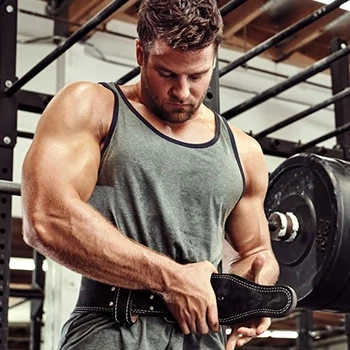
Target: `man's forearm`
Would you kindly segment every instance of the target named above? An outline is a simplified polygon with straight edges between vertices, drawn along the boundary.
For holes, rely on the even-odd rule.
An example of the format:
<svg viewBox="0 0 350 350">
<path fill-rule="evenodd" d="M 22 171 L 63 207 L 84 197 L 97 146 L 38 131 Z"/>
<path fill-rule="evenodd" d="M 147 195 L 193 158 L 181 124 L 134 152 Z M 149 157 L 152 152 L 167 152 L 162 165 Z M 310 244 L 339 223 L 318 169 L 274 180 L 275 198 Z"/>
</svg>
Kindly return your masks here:
<svg viewBox="0 0 350 350">
<path fill-rule="evenodd" d="M 133 289 L 148 289 L 161 293 L 173 278 L 175 271 L 179 268 L 178 264 L 167 257 L 157 253 L 127 238 L 112 225 L 99 213 L 93 208 L 87 204 L 78 200 L 72 200 L 62 208 L 51 209 L 51 213 L 46 210 L 46 214 L 36 214 L 40 218 L 24 217 L 24 230 L 26 241 L 43 254 L 72 270 L 91 278 L 108 284 Z"/>
</svg>

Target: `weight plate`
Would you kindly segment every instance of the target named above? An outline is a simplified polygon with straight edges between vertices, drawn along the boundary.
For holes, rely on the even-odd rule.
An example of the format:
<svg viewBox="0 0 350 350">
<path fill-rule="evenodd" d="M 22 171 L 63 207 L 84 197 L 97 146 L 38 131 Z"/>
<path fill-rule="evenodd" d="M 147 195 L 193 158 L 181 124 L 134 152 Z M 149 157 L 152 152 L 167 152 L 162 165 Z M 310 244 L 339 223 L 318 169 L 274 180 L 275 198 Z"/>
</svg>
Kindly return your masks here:
<svg viewBox="0 0 350 350">
<path fill-rule="evenodd" d="M 315 309 L 322 309 L 327 305 L 331 310 L 334 298 L 338 295 L 348 279 L 350 272 L 350 259 L 346 259 L 350 248 L 349 242 L 344 242 L 343 227 L 344 211 L 340 185 L 338 179 L 342 177 L 342 166 L 332 159 L 308 154 L 301 154 L 287 159 L 271 174 L 269 186 L 265 202 L 265 210 L 269 212 L 292 212 L 298 218 L 300 226 L 298 235 L 292 242 L 278 241 L 272 241 L 272 246 L 280 267 L 280 276 L 278 284 L 286 284 L 294 288 L 297 294 L 299 306 Z M 345 272 L 343 266 L 347 266 Z"/>
</svg>

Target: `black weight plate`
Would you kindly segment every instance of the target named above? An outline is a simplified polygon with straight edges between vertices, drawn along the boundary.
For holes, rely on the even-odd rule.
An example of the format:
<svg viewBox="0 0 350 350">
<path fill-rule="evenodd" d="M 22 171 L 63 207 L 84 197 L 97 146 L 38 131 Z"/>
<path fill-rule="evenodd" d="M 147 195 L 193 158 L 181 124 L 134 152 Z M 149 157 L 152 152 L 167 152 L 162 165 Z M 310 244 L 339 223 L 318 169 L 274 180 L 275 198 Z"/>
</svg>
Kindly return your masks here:
<svg viewBox="0 0 350 350">
<path fill-rule="evenodd" d="M 339 218 L 342 219 L 342 225 L 338 227 L 338 232 L 339 252 L 336 259 L 332 276 L 333 283 L 324 287 L 325 294 L 334 294 L 334 290 L 339 292 L 334 297 L 329 304 L 325 305 L 324 309 L 326 310 L 346 313 L 350 313 L 350 301 L 349 297 L 350 293 L 350 261 L 349 257 L 350 251 L 350 162 L 339 160 L 329 160 L 328 163 L 332 167 L 333 173 L 336 177 L 338 186 L 338 190 L 334 193 L 338 196 L 338 200 L 342 205 L 339 209 Z M 343 280 L 344 276 L 348 276 L 345 284 L 341 286 L 338 284 L 338 280 Z"/>
<path fill-rule="evenodd" d="M 333 270 L 337 267 L 337 260 L 342 250 L 340 245 L 342 240 L 339 231 L 342 221 L 339 212 L 339 196 L 337 195 L 338 185 L 333 169 L 323 157 L 302 154 L 291 158 L 282 163 L 270 177 L 270 183 L 265 202 L 265 209 L 273 212 L 278 211 L 284 213 L 288 211 L 293 213 L 297 216 L 300 226 L 298 235 L 293 242 L 272 241 L 273 250 L 280 265 L 280 276 L 278 284 L 286 284 L 294 288 L 297 294 L 300 306 L 316 309 L 322 309 L 325 305 L 329 305 L 347 280 L 349 274 L 340 274 Z M 329 289 L 331 284 L 333 289 Z"/>
</svg>

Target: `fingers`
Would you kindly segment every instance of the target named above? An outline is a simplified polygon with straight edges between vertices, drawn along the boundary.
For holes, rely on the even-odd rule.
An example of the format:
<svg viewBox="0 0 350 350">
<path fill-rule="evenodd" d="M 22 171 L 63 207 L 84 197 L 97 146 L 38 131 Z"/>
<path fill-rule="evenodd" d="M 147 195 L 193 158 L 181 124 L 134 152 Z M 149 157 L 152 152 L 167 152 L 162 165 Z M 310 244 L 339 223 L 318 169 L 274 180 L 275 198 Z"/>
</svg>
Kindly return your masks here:
<svg viewBox="0 0 350 350">
<path fill-rule="evenodd" d="M 251 340 L 256 337 L 262 334 L 270 327 L 271 323 L 271 318 L 263 318 L 258 320 L 253 321 L 249 326 L 245 327 L 246 326 L 236 327 L 232 328 L 232 332 L 226 346 L 226 350 L 232 350 L 236 348 L 236 347 L 240 347 L 246 344 Z"/>
<path fill-rule="evenodd" d="M 182 267 L 182 271 L 179 275 L 181 278 L 175 280 L 168 290 L 163 296 L 169 310 L 178 322 L 182 332 L 185 334 L 196 333 L 206 334 L 210 331 L 218 331 L 219 327 L 218 314 L 215 294 L 210 282 L 211 277 L 213 273 L 217 273 L 215 266 L 209 262 L 205 261 L 203 262 L 188 264 Z"/>
<path fill-rule="evenodd" d="M 226 344 L 225 350 L 231 350 L 235 349 L 238 338 L 239 340 L 239 335 L 233 332 L 232 332 Z"/>
<path fill-rule="evenodd" d="M 262 269 L 265 263 L 265 259 L 266 259 L 264 254 L 261 253 L 257 255 L 252 264 L 251 269 L 254 276 L 258 276 Z"/>
<path fill-rule="evenodd" d="M 210 324 L 208 320 L 208 323 L 205 317 L 199 317 L 195 318 L 191 317 L 193 318 L 188 319 L 188 321 L 179 321 L 179 325 L 182 332 L 186 335 L 190 334 L 191 333 L 199 333 L 204 335 L 209 333 L 209 331 L 216 332 L 219 330 L 218 322 L 217 322 L 213 320 Z"/>
<path fill-rule="evenodd" d="M 217 308 L 216 303 L 214 303 L 207 308 L 207 312 L 202 314 L 197 314 L 185 312 L 176 317 L 182 332 L 187 335 L 193 333 L 208 334 L 210 331 L 215 332 L 219 332 L 219 324 Z"/>
<path fill-rule="evenodd" d="M 191 332 L 186 322 L 182 321 L 179 321 L 179 325 L 182 333 L 186 335 L 190 334 Z"/>
<path fill-rule="evenodd" d="M 227 342 L 225 350 L 232 350 L 236 348 L 236 347 L 240 347 L 246 344 L 252 339 L 256 336 L 253 335 L 249 336 L 243 336 L 243 335 L 238 333 L 233 330 Z"/>
<path fill-rule="evenodd" d="M 261 318 L 263 319 L 259 319 L 259 321 L 256 325 L 252 324 L 251 325 L 246 327 L 244 326 L 240 327 L 236 329 L 237 333 L 241 335 L 241 337 L 255 337 L 260 335 L 263 333 L 270 327 L 271 323 L 271 318 Z"/>
<path fill-rule="evenodd" d="M 207 323 L 205 318 L 199 318 L 196 320 L 197 326 L 197 331 L 201 334 L 208 334 L 209 330 L 209 327 Z"/>
<path fill-rule="evenodd" d="M 219 331 L 219 327 L 218 312 L 216 303 L 214 304 L 209 306 L 208 308 L 207 315 L 207 319 L 208 325 L 211 331 L 213 332 L 217 332 Z"/>
<path fill-rule="evenodd" d="M 245 278 L 252 281 L 257 282 L 259 281 L 259 275 L 264 266 L 265 262 L 266 259 L 264 254 L 263 253 L 259 253 L 254 259 L 250 267 L 250 269 L 242 276 Z"/>
</svg>

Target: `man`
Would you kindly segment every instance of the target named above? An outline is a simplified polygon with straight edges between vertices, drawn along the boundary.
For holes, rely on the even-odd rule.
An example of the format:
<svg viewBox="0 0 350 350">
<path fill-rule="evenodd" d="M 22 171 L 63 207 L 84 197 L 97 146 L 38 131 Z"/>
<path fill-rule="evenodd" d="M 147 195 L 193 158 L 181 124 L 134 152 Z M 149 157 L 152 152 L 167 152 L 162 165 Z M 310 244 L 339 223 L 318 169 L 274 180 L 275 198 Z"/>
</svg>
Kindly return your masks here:
<svg viewBox="0 0 350 350">
<path fill-rule="evenodd" d="M 218 271 L 222 257 L 223 232 L 240 257 L 231 265 L 231 272 L 262 284 L 274 284 L 278 275 L 278 266 L 271 250 L 268 228 L 263 206 L 268 180 L 263 154 L 255 141 L 236 128 L 230 129 L 224 120 L 202 104 L 211 79 L 218 48 L 222 39 L 222 21 L 215 0 L 180 0 L 176 1 L 144 0 L 140 7 L 138 29 L 139 39 L 136 43 L 137 62 L 141 67 L 141 80 L 133 85 L 117 87 L 113 84 L 74 83 L 58 93 L 46 109 L 38 125 L 35 138 L 23 165 L 23 206 L 24 236 L 27 243 L 59 263 L 83 275 L 80 298 L 91 300 L 104 297 L 102 291 L 117 287 L 136 290 L 149 290 L 161 295 L 178 323 L 170 323 L 160 317 L 143 316 L 132 326 L 119 325 L 99 307 L 93 312 L 83 312 L 84 306 L 73 313 L 63 329 L 61 349 L 124 349 L 128 350 L 139 349 L 224 349 L 225 336 L 219 326 L 215 294 L 210 283 L 211 276 Z M 271 319 L 261 319 L 234 326 L 225 349 L 243 345 L 269 327 Z"/>
</svg>

